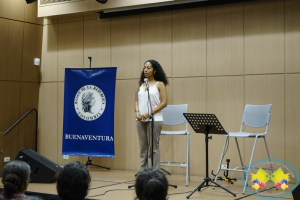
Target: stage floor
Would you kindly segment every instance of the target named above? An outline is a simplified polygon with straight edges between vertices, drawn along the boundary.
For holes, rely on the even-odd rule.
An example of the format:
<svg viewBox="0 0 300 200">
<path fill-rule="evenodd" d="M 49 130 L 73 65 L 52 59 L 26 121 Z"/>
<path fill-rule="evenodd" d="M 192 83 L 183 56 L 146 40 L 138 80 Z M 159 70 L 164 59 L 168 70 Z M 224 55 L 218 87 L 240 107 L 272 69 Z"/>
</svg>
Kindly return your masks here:
<svg viewBox="0 0 300 200">
<path fill-rule="evenodd" d="M 132 200 L 136 197 L 135 194 L 134 187 L 128 190 L 128 186 L 134 184 L 135 176 L 135 171 L 108 170 L 96 168 L 89 165 L 89 169 L 91 176 L 91 185 L 89 193 L 87 197 L 91 199 L 112 200 Z M 214 191 L 212 186 L 200 189 L 202 191 L 197 191 L 188 199 L 204 199 L 208 200 L 213 199 L 219 199 L 226 200 L 241 199 L 245 200 L 262 199 L 253 195 L 248 195 L 250 194 L 247 190 L 244 196 L 242 193 L 243 187 L 241 180 L 237 180 L 239 181 L 234 181 L 234 184 L 230 184 L 229 182 L 221 181 L 217 182 L 238 196 L 235 197 L 221 188 L 215 188 Z M 196 176 L 192 176 L 188 187 L 185 186 L 185 175 L 166 175 L 170 184 L 173 184 L 179 186 L 177 188 L 169 187 L 169 200 L 182 200 L 187 199 L 186 196 L 190 194 L 203 180 L 203 177 Z M 47 184 L 35 183 L 30 183 L 27 191 L 35 192 L 52 194 L 56 194 L 56 183 Z M 292 194 L 289 194 L 281 199 L 293 199 Z"/>
</svg>

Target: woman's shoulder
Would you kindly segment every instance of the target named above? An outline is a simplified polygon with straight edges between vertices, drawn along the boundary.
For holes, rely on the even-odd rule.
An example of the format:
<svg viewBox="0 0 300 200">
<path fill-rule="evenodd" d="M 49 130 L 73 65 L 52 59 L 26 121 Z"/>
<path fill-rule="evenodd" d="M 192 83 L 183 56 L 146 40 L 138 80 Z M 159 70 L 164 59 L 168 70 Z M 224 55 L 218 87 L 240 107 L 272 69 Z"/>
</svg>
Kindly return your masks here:
<svg viewBox="0 0 300 200">
<path fill-rule="evenodd" d="M 157 83 L 157 87 L 165 87 L 165 85 L 162 81 L 158 81 Z"/>
<path fill-rule="evenodd" d="M 138 85 L 138 89 L 142 87 L 144 85 L 139 83 Z"/>
</svg>

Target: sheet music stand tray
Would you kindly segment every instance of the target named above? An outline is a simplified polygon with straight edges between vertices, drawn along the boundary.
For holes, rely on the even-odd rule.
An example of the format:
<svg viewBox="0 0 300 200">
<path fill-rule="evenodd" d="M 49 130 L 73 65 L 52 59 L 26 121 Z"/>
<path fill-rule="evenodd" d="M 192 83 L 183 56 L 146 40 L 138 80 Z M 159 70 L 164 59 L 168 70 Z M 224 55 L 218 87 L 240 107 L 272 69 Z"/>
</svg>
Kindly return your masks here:
<svg viewBox="0 0 300 200">
<path fill-rule="evenodd" d="M 219 121 L 215 115 L 211 113 L 183 113 L 184 116 L 187 120 L 193 129 L 196 133 L 203 133 L 205 134 L 206 152 L 206 176 L 199 186 L 187 196 L 187 200 L 196 190 L 200 191 L 200 190 L 206 183 L 205 187 L 212 186 L 217 186 L 219 187 L 236 197 L 236 194 L 230 191 L 217 183 L 208 176 L 208 143 L 209 139 L 212 139 L 212 136 L 208 136 L 208 134 L 227 134 L 227 133 L 224 129 Z M 215 185 L 209 185 L 209 182 L 211 182 Z"/>
</svg>

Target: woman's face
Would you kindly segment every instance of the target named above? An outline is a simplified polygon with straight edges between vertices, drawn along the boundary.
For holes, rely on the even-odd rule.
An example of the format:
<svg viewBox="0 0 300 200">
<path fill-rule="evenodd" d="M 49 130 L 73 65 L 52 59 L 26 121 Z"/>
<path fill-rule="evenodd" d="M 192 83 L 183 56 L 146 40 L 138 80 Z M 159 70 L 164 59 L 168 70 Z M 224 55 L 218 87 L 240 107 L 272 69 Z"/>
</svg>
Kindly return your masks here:
<svg viewBox="0 0 300 200">
<path fill-rule="evenodd" d="M 154 75 L 154 70 L 150 62 L 146 62 L 144 66 L 143 73 L 144 71 L 144 75 L 147 79 L 148 78 Z"/>
</svg>

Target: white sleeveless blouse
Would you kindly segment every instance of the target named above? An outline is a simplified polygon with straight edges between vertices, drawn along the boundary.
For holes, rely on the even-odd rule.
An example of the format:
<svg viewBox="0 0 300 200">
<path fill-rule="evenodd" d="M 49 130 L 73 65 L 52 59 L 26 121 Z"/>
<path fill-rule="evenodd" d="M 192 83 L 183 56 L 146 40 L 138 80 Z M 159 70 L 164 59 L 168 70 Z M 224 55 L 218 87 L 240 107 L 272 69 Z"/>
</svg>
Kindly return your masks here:
<svg viewBox="0 0 300 200">
<path fill-rule="evenodd" d="M 151 110 L 148 101 L 148 93 L 143 84 L 140 87 L 138 94 L 138 97 L 139 111 L 141 115 L 145 113 L 147 113 L 151 112 Z M 149 92 L 152 109 L 153 109 L 156 107 L 161 103 L 160 98 L 160 94 L 157 88 L 157 84 L 159 83 L 158 81 L 155 85 L 149 86 Z M 163 116 L 161 111 L 158 111 L 160 112 L 154 114 L 154 121 L 163 121 Z M 149 117 L 148 119 L 144 121 L 150 121 Z"/>
</svg>

